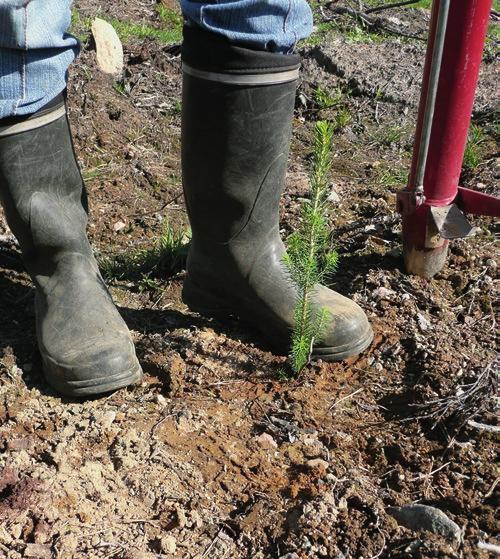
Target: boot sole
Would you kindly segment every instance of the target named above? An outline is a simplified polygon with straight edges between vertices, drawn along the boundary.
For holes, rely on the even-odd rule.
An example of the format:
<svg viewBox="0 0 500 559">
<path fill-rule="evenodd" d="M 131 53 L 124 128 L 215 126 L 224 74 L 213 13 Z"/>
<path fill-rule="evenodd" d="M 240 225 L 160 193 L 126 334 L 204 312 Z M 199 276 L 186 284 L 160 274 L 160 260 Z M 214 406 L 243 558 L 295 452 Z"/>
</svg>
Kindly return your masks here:
<svg viewBox="0 0 500 559">
<path fill-rule="evenodd" d="M 80 397 L 104 394 L 115 391 L 130 385 L 139 383 L 143 377 L 142 369 L 137 359 L 128 370 L 110 375 L 105 375 L 83 380 L 68 380 L 64 378 L 65 374 L 65 370 L 64 366 L 56 362 L 47 356 L 42 355 L 42 359 L 44 376 L 48 384 L 59 393 L 65 396 L 76 397 Z"/>
<path fill-rule="evenodd" d="M 220 300 L 212 295 L 201 291 L 194 286 L 186 278 L 182 294 L 183 302 L 187 305 L 190 310 L 204 316 L 222 320 L 238 316 L 238 314 L 226 307 L 220 305 Z M 341 361 L 351 357 L 357 356 L 370 346 L 374 337 L 373 331 L 370 327 L 364 336 L 353 345 L 333 347 L 323 347 L 319 346 L 314 348 L 311 357 L 312 361 L 321 360 L 329 362 Z M 196 299 L 204 298 L 204 304 L 200 304 Z M 269 337 L 263 334 L 270 342 Z M 254 324 L 248 323 L 254 328 Z"/>
</svg>

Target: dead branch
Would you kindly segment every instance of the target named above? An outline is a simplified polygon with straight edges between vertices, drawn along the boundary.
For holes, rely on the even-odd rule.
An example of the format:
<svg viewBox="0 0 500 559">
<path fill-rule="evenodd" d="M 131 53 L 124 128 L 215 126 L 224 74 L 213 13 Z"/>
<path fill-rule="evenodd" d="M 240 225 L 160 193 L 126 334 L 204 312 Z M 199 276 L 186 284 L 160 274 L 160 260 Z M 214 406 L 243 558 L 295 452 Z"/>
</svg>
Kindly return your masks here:
<svg viewBox="0 0 500 559">
<path fill-rule="evenodd" d="M 479 541 L 477 545 L 478 548 L 484 550 L 492 552 L 500 555 L 500 546 L 480 541 Z"/>
<path fill-rule="evenodd" d="M 381 18 L 373 18 L 369 16 L 367 12 L 360 11 L 345 7 L 328 8 L 334 14 L 331 18 L 325 15 L 322 9 L 320 9 L 323 16 L 323 23 L 332 22 L 336 20 L 343 15 L 347 15 L 360 22 L 366 26 L 369 29 L 377 31 L 378 30 L 384 31 L 391 34 L 422 41 L 427 41 L 424 37 L 405 32 L 389 24 Z"/>
<path fill-rule="evenodd" d="M 472 420 L 468 420 L 467 423 L 470 426 L 479 430 L 484 431 L 491 433 L 497 434 L 500 433 L 500 426 L 489 425 L 487 424 L 477 422 Z"/>
<path fill-rule="evenodd" d="M 432 429 L 450 419 L 458 420 L 460 429 L 471 421 L 475 417 L 484 412 L 490 411 L 494 403 L 497 392 L 498 377 L 495 367 L 496 363 L 492 362 L 483 369 L 474 382 L 464 385 L 460 385 L 455 388 L 452 393 L 443 397 L 419 404 L 411 404 L 426 411 L 425 413 L 412 419 L 433 419 Z"/>
<path fill-rule="evenodd" d="M 419 0 L 405 0 L 405 1 L 393 3 L 385 4 L 371 8 L 365 10 L 365 13 L 368 14 L 394 8 L 403 7 L 409 5 L 415 4 L 419 2 Z"/>
<path fill-rule="evenodd" d="M 350 394 L 347 395 L 337 400 L 331 405 L 329 409 L 330 411 L 338 406 L 338 404 L 351 398 L 364 390 L 364 388 L 360 388 Z"/>
</svg>

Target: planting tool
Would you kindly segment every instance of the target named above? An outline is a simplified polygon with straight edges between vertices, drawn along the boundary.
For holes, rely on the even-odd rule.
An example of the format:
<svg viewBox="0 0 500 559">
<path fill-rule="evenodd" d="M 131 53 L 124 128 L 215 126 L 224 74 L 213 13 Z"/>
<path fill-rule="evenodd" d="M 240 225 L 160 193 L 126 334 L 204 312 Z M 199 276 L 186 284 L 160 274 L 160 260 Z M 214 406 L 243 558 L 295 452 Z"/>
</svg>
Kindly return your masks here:
<svg viewBox="0 0 500 559">
<path fill-rule="evenodd" d="M 492 2 L 491 0 L 434 0 L 433 4 L 411 170 L 407 187 L 397 195 L 397 209 L 402 214 L 404 254 L 406 270 L 410 273 L 426 277 L 432 277 L 441 270 L 446 261 L 449 239 L 468 237 L 475 232 L 464 213 L 500 217 L 500 198 L 458 186 L 477 83 Z"/>
</svg>

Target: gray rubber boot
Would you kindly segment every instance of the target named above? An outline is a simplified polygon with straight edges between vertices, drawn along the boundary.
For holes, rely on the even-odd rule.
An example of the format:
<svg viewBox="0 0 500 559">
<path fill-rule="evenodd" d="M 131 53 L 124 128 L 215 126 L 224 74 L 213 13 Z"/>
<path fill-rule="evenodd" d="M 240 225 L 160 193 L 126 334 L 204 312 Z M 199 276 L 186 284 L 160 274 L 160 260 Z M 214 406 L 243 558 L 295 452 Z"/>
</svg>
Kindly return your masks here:
<svg viewBox="0 0 500 559">
<path fill-rule="evenodd" d="M 234 315 L 258 328 L 276 349 L 284 353 L 289 350 L 297 292 L 288 279 L 282 260 L 285 249 L 279 235 L 279 203 L 285 177 L 299 64 L 298 56 L 255 51 L 231 45 L 212 34 L 194 28 L 185 28 L 183 49 L 182 160 L 185 197 L 193 234 L 182 298 L 190 308 L 202 314 L 219 316 Z M 369 346 L 374 336 L 364 311 L 351 300 L 319 284 L 314 296 L 317 307 L 325 307 L 330 311 L 331 321 L 322 342 L 313 348 L 313 357 L 333 361 L 356 355 Z"/>
<path fill-rule="evenodd" d="M 10 228 L 19 241 L 25 265 L 36 287 L 36 319 L 38 343 L 47 382 L 59 392 L 69 396 L 93 395 L 111 391 L 139 381 L 142 375 L 129 330 L 118 312 L 102 279 L 86 235 L 87 211 L 83 183 L 75 157 L 62 95 L 47 107 L 27 119 L 0 120 L 0 196 Z"/>
</svg>

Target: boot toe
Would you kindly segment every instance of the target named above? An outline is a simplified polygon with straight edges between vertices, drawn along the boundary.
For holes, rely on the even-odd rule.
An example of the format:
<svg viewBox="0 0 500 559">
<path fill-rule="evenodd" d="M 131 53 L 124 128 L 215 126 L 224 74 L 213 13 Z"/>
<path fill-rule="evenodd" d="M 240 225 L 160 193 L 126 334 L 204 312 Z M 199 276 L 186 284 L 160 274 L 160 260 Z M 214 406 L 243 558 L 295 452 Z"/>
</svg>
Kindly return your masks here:
<svg viewBox="0 0 500 559">
<path fill-rule="evenodd" d="M 51 279 L 45 283 L 36 295 L 37 335 L 45 377 L 48 383 L 59 392 L 67 396 L 82 396 L 106 393 L 140 381 L 142 373 L 135 351 L 130 331 L 115 306 L 98 272 L 94 259 L 84 255 L 69 253 L 58 259 L 58 266 Z"/>
<path fill-rule="evenodd" d="M 99 394 L 110 392 L 140 381 L 142 377 L 142 370 L 135 354 L 134 347 L 130 341 L 103 346 L 97 339 L 93 348 L 79 351 L 61 353 L 56 356 L 41 350 L 45 378 L 49 384 L 59 392 L 67 396 L 83 396 Z"/>
<path fill-rule="evenodd" d="M 355 302 L 323 286 L 318 286 L 316 297 L 316 304 L 321 308 L 326 308 L 330 313 L 330 321 L 321 341 L 313 349 L 312 358 L 321 359 L 327 361 L 338 361 L 358 355 L 370 345 L 373 339 L 373 331 L 365 313 Z"/>
</svg>

